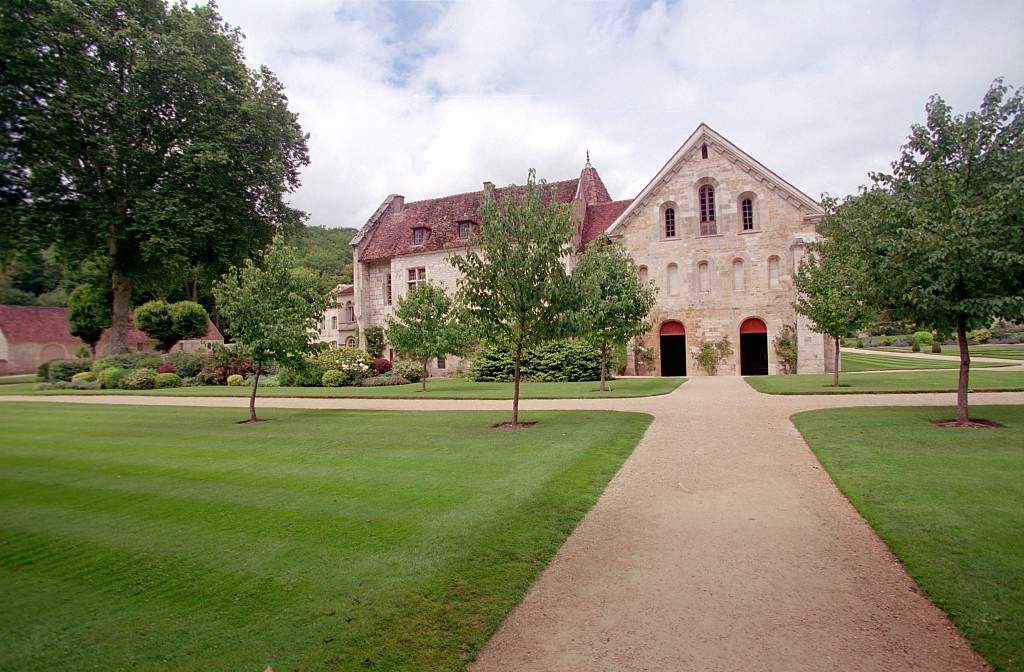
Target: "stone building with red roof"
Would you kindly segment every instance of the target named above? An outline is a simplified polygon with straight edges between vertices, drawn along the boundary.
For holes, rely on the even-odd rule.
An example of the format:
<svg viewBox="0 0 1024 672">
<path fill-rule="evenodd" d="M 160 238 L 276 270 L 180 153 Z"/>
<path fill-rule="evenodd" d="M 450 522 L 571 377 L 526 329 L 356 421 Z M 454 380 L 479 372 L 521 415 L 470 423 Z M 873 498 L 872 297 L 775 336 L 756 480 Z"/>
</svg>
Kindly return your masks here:
<svg viewBox="0 0 1024 672">
<path fill-rule="evenodd" d="M 71 335 L 67 307 L 53 307 L 0 305 L 0 375 L 34 372 L 41 363 L 54 359 L 74 358 L 83 346 L 83 341 Z M 208 332 L 199 339 L 184 340 L 175 345 L 175 350 L 194 351 L 218 343 L 223 343 L 223 337 L 215 325 L 208 321 Z M 132 352 L 155 352 L 156 341 L 132 326 L 129 332 L 129 347 Z M 97 345 L 97 355 L 107 354 L 109 350 L 109 330 L 106 330 Z"/>
<path fill-rule="evenodd" d="M 823 214 L 820 205 L 702 123 L 636 197 L 614 201 L 589 159 L 577 178 L 547 184 L 549 199 L 570 205 L 576 226 L 575 241 L 577 251 L 602 234 L 624 245 L 637 264 L 639 274 L 656 285 L 658 299 L 650 317 L 652 329 L 629 349 L 629 371 L 640 370 L 645 359 L 650 360 L 648 373 L 663 375 L 702 375 L 693 358 L 701 342 L 728 337 L 736 351 L 719 366 L 719 373 L 746 375 L 778 373 L 785 367 L 772 342 L 790 326 L 799 344 L 798 371 L 825 372 L 831 360 L 828 345 L 792 307 L 795 296 L 793 276 Z M 421 282 L 434 282 L 453 292 L 457 286 L 457 271 L 444 259 L 459 248 L 469 246 L 480 224 L 477 212 L 486 195 L 499 199 L 517 194 L 523 187 L 496 188 L 489 181 L 478 191 L 406 203 L 403 195 L 390 194 L 352 240 L 354 276 L 352 305 L 359 335 L 372 326 L 384 326 L 398 299 Z M 462 364 L 457 358 L 433 363 L 431 374 L 444 374 Z M 647 352 L 651 357 L 636 357 L 637 352 Z"/>
</svg>

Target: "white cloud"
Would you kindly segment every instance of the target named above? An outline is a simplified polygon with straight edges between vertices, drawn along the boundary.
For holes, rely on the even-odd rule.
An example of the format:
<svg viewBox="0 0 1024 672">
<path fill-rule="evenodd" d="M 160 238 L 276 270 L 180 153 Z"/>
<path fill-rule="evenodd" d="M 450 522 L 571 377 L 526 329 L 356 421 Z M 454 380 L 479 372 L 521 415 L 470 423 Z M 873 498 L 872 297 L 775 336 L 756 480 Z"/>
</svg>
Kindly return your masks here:
<svg viewBox="0 0 1024 672">
<path fill-rule="evenodd" d="M 285 83 L 292 107 L 310 136 L 311 163 L 292 202 L 310 213 L 313 224 L 359 227 L 389 192 L 415 199 L 477 189 L 484 179 L 501 184 L 522 180 L 530 166 L 551 180 L 578 175 L 587 148 L 614 198 L 634 196 L 700 121 L 705 121 L 810 195 L 852 193 L 870 170 L 886 169 L 912 124 L 921 120 L 928 95 L 940 92 L 959 112 L 976 107 L 992 78 L 1003 74 L 1013 85 L 1024 85 L 1024 2 L 842 3 L 549 3 L 356 3 L 321 0 L 225 0 L 219 4 L 225 19 L 243 29 L 248 60 L 268 65 Z"/>
</svg>

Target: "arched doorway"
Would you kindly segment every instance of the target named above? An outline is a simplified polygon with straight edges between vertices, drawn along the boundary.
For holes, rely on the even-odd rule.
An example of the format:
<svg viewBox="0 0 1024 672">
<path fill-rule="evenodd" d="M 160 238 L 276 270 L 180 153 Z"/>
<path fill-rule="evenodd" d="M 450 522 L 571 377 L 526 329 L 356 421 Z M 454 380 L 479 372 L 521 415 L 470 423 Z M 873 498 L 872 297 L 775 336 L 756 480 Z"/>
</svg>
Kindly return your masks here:
<svg viewBox="0 0 1024 672">
<path fill-rule="evenodd" d="M 669 321 L 662 324 L 660 331 L 660 352 L 661 376 L 686 376 L 686 339 L 684 326 L 679 321 Z"/>
<path fill-rule="evenodd" d="M 745 320 L 740 326 L 740 345 L 741 375 L 768 375 L 768 352 L 767 327 L 761 319 L 752 317 Z"/>
</svg>

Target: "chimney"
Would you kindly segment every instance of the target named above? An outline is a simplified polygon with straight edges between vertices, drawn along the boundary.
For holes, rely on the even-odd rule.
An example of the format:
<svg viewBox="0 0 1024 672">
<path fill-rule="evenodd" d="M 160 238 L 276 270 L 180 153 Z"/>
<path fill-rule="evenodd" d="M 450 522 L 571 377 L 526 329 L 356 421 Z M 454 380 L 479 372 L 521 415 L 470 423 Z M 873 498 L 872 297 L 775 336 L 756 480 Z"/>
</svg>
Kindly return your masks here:
<svg viewBox="0 0 1024 672">
<path fill-rule="evenodd" d="M 404 208 L 404 195 L 392 194 L 391 210 L 395 213 L 400 213 Z"/>
<path fill-rule="evenodd" d="M 483 181 L 483 190 L 486 197 L 495 198 L 495 186 L 493 182 L 489 181 Z"/>
</svg>

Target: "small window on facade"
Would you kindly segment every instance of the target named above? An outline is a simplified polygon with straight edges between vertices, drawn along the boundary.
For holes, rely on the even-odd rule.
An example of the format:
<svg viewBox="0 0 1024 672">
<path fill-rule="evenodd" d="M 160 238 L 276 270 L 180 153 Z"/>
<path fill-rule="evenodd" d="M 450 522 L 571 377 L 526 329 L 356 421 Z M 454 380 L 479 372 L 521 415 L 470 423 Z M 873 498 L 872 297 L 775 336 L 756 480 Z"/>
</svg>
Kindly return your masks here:
<svg viewBox="0 0 1024 672">
<path fill-rule="evenodd" d="M 717 234 L 717 227 L 715 219 L 715 199 L 714 188 L 710 185 L 702 185 L 699 190 L 700 230 L 700 235 L 713 235 Z"/>
<path fill-rule="evenodd" d="M 698 292 L 706 293 L 710 291 L 709 267 L 707 262 L 700 262 L 698 265 Z"/>
<path fill-rule="evenodd" d="M 779 277 L 780 269 L 780 259 L 776 256 L 771 256 L 768 261 L 768 280 L 770 288 L 778 288 L 780 283 Z"/>
<path fill-rule="evenodd" d="M 427 238 L 428 229 L 424 227 L 417 227 L 413 229 L 413 243 L 417 245 L 421 245 L 425 243 Z"/>
<path fill-rule="evenodd" d="M 351 302 L 346 302 L 346 320 L 349 322 L 355 322 L 354 306 Z"/>
<path fill-rule="evenodd" d="M 708 159 L 708 148 L 706 144 L 702 144 L 701 153 L 701 155 L 702 159 Z"/>
<path fill-rule="evenodd" d="M 137 350 L 138 352 L 142 352 L 144 347 L 142 343 L 138 343 L 137 346 Z"/>
<path fill-rule="evenodd" d="M 412 291 L 420 284 L 426 281 L 426 271 L 424 267 L 414 268 L 408 269 L 408 290 Z"/>
<path fill-rule="evenodd" d="M 457 235 L 459 240 L 467 240 L 470 238 L 472 230 L 472 226 L 471 222 L 459 222 Z"/>
<path fill-rule="evenodd" d="M 436 368 L 441 369 L 445 369 L 446 367 L 446 360 L 443 358 L 438 358 L 436 362 Z"/>
<path fill-rule="evenodd" d="M 676 236 L 675 215 L 673 208 L 667 208 L 664 214 L 665 236 L 669 238 L 673 238 Z"/>
<path fill-rule="evenodd" d="M 674 263 L 668 264 L 666 275 L 666 287 L 667 293 L 671 296 L 677 296 L 679 287 L 678 272 L 678 266 Z"/>
<path fill-rule="evenodd" d="M 385 291 L 385 301 L 386 305 L 392 305 L 392 276 L 390 273 L 386 276 Z"/>
<path fill-rule="evenodd" d="M 333 316 L 331 322 L 331 326 L 332 330 L 336 330 L 338 325 L 338 321 L 337 316 Z"/>
<path fill-rule="evenodd" d="M 742 224 L 742 230 L 749 231 L 754 229 L 754 220 L 752 199 L 747 198 L 742 200 L 741 204 Z"/>
<path fill-rule="evenodd" d="M 648 275 L 648 268 L 645 266 L 639 266 L 638 269 L 638 279 L 642 284 L 646 284 L 649 280 Z"/>
<path fill-rule="evenodd" d="M 355 347 L 356 345 L 356 339 L 353 337 L 348 337 L 346 340 L 346 346 L 349 347 Z"/>
<path fill-rule="evenodd" d="M 744 291 L 744 271 L 743 260 L 737 259 L 733 261 L 732 269 L 733 275 L 733 286 L 735 291 Z"/>
</svg>

